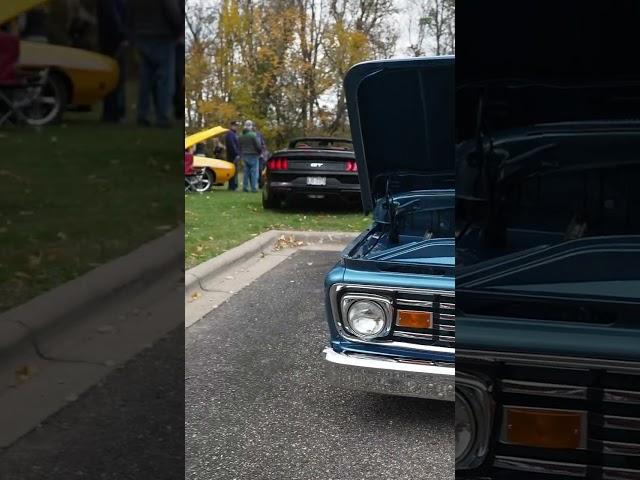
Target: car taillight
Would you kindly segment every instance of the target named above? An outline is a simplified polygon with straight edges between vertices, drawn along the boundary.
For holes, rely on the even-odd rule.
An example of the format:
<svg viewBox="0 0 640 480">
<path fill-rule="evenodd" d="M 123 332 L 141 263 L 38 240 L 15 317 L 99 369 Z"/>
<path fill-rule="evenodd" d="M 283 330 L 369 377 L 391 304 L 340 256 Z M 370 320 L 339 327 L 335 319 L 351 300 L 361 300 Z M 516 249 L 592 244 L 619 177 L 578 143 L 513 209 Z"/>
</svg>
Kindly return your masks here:
<svg viewBox="0 0 640 480">
<path fill-rule="evenodd" d="M 288 168 L 288 160 L 289 159 L 285 158 L 276 157 L 269 160 L 267 164 L 269 170 L 287 170 Z"/>
<path fill-rule="evenodd" d="M 357 172 L 357 163 L 354 161 L 352 160 L 348 160 L 346 164 L 346 171 L 351 172 Z"/>
</svg>

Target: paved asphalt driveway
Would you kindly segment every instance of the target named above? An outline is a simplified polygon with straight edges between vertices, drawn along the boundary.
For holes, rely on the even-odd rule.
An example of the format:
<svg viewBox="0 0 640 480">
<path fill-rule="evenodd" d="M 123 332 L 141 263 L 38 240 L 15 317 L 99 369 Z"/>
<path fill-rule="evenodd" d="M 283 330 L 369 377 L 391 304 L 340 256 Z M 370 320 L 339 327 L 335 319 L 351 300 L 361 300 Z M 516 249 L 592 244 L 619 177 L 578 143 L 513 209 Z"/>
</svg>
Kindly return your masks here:
<svg viewBox="0 0 640 480">
<path fill-rule="evenodd" d="M 244 289 L 187 331 L 186 338 L 186 426 L 186 480 L 237 479 L 325 479 L 454 479 L 454 451 L 453 404 L 390 397 L 333 389 L 324 380 L 320 351 L 327 341 L 323 297 L 323 276 L 336 261 L 336 252 L 300 251 Z"/>
</svg>

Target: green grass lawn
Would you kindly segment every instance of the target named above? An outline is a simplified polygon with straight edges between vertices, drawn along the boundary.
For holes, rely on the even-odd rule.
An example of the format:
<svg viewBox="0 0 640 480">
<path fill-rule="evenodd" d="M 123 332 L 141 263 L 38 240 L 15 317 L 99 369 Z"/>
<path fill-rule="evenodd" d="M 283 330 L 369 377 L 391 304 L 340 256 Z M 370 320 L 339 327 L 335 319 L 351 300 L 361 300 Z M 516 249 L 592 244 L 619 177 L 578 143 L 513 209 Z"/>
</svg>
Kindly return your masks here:
<svg viewBox="0 0 640 480">
<path fill-rule="evenodd" d="M 358 232 L 364 230 L 371 222 L 370 217 L 365 217 L 362 213 L 337 210 L 335 208 L 304 210 L 263 210 L 261 203 L 261 193 L 232 192 L 224 189 L 216 189 L 207 194 L 189 194 L 185 196 L 185 225 L 186 229 L 185 248 L 185 257 L 186 267 L 190 268 L 246 241 L 265 231 L 272 229 L 289 229 L 307 231 L 339 231 Z"/>
<path fill-rule="evenodd" d="M 0 251 L 0 311 L 5 310 L 82 274 L 98 265 L 125 254 L 175 227 L 183 216 L 182 143 L 182 125 L 170 130 L 105 125 L 89 120 L 77 121 L 74 116 L 65 124 L 38 129 L 20 128 L 0 128 L 0 237 L 2 244 Z"/>
</svg>

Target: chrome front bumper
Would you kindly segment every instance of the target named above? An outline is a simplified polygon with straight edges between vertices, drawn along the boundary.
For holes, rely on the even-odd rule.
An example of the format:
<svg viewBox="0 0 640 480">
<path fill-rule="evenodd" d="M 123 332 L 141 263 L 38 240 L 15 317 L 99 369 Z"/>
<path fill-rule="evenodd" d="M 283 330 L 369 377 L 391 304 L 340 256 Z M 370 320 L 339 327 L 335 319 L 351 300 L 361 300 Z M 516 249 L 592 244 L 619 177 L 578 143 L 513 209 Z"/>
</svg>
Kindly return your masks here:
<svg viewBox="0 0 640 480">
<path fill-rule="evenodd" d="M 322 351 L 325 357 L 326 373 L 331 384 L 344 388 L 386 394 L 449 401 L 454 401 L 455 393 L 455 366 L 438 366 L 426 362 L 398 360 L 379 356 L 336 352 L 331 347 L 327 347 Z"/>
</svg>

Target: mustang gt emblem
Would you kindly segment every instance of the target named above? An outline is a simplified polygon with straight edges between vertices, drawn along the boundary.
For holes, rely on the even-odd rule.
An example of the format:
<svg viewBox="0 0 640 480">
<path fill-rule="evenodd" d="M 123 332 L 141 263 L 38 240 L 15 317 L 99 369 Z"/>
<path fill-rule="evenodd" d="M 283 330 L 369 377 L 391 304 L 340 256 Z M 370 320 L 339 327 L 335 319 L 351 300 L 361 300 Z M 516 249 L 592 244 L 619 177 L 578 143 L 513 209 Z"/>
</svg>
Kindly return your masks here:
<svg viewBox="0 0 640 480">
<path fill-rule="evenodd" d="M 313 167 L 322 167 L 323 165 L 323 163 L 311 163 L 310 166 Z"/>
</svg>

